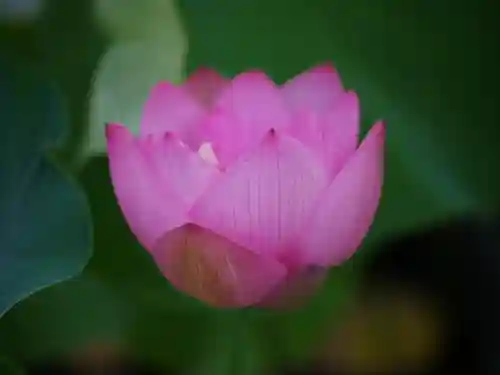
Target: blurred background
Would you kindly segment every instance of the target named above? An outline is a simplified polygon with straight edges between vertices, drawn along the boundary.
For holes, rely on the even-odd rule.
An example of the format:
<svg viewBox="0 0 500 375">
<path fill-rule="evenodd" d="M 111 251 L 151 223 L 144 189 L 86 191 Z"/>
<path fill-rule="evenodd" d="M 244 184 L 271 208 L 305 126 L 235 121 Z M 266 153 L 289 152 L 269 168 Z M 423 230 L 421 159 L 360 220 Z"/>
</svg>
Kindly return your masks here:
<svg viewBox="0 0 500 375">
<path fill-rule="evenodd" d="M 499 93 L 500 75 L 498 5 L 488 0 L 239 0 L 0 0 L 0 374 L 192 374 L 215 375 L 332 374 L 336 375 L 395 374 L 500 374 L 500 154 Z M 373 228 L 355 258 L 332 270 L 324 287 L 304 307 L 291 311 L 242 310 L 220 312 L 174 291 L 129 231 L 119 211 L 110 184 L 104 137 L 104 123 L 110 120 L 137 127 L 140 110 L 150 87 L 161 78 L 179 83 L 198 66 L 213 67 L 228 77 L 252 68 L 264 69 L 278 84 L 313 65 L 332 60 L 347 86 L 360 94 L 364 132 L 379 117 L 387 121 L 387 153 L 384 195 Z"/>
</svg>

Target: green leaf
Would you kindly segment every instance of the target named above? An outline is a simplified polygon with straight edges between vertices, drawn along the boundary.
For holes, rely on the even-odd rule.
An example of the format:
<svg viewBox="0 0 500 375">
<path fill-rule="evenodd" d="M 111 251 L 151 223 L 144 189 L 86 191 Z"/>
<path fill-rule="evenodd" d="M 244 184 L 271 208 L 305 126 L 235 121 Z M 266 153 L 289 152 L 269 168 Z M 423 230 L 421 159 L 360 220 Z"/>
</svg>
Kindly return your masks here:
<svg viewBox="0 0 500 375">
<path fill-rule="evenodd" d="M 201 339 L 203 348 L 201 356 L 195 364 L 188 370 L 188 374 L 193 375 L 230 375 L 234 374 L 249 375 L 259 375 L 267 372 L 269 363 L 266 357 L 265 346 L 260 340 L 260 338 L 252 328 L 252 318 L 248 311 L 240 310 L 238 311 L 220 311 L 214 315 L 209 324 L 210 328 Z"/>
<path fill-rule="evenodd" d="M 85 197 L 76 185 L 46 157 L 45 152 L 65 135 L 67 123 L 64 110 L 53 88 L 21 64 L 1 61 L 0 114 L 3 135 L 0 139 L 0 316 L 20 300 L 42 288 L 73 276 L 82 270 L 91 255 L 91 236 L 90 219 Z"/>
<path fill-rule="evenodd" d="M 169 45 L 176 45 L 184 38 L 183 45 L 185 42 L 183 27 L 178 12 L 176 0 L 144 0 L 139 4 L 133 0 L 100 0 L 96 2 L 97 18 L 102 29 L 106 30 L 111 39 L 118 41 L 147 38 L 157 38 L 161 35 Z"/>
<path fill-rule="evenodd" d="M 89 119 L 88 109 L 89 105 L 89 92 L 91 88 L 91 81 L 99 58 L 104 51 L 107 41 L 103 34 L 96 25 L 94 11 L 94 3 L 87 0 L 75 0 L 70 2 L 47 1 L 43 16 L 35 29 L 36 41 L 35 45 L 40 55 L 37 65 L 44 66 L 61 91 L 66 101 L 69 114 L 69 131 L 68 138 L 62 148 L 57 150 L 64 163 L 74 169 L 78 169 L 85 162 L 84 145 Z"/>
<path fill-rule="evenodd" d="M 95 154 L 106 153 L 105 124 L 110 122 L 125 124 L 137 134 L 143 105 L 152 87 L 160 80 L 167 80 L 173 82 L 181 82 L 183 72 L 184 54 L 174 46 L 170 46 L 161 40 L 149 40 L 145 41 L 114 44 L 105 54 L 98 65 L 93 83 L 90 104 L 90 118 L 89 133 L 87 144 L 89 154 Z"/>
<path fill-rule="evenodd" d="M 116 0 L 101 1 L 98 8 L 102 24 L 111 27 L 113 43 L 102 57 L 95 72 L 90 99 L 90 122 L 86 147 L 88 155 L 106 153 L 106 144 L 104 132 L 105 124 L 110 122 L 123 123 L 137 133 L 143 105 L 152 87 L 161 79 L 176 83 L 181 82 L 184 76 L 184 63 L 188 45 L 187 37 L 180 20 L 175 4 L 171 1 L 148 0 L 139 6 L 135 2 L 127 1 L 124 5 L 116 6 Z M 130 38 L 122 33 L 126 30 L 134 35 Z"/>
<path fill-rule="evenodd" d="M 15 362 L 11 360 L 0 355 L 0 373 L 4 375 L 22 375 L 25 373 L 21 367 Z"/>
<path fill-rule="evenodd" d="M 26 22 L 27 23 L 33 22 L 38 17 L 39 17 L 43 7 L 43 0 L 23 0 L 19 1 L 7 0 L 0 0 L 0 22 L 6 22 L 17 23 L 21 24 Z"/>
<path fill-rule="evenodd" d="M 127 340 L 128 328 L 133 317 L 131 307 L 117 294 L 94 276 L 88 274 L 52 286 L 26 299 L 14 307 L 0 322 L 0 349 L 14 358 L 31 361 L 52 359 L 67 355 L 86 348 L 90 345 L 98 345 L 102 343 L 120 346 Z"/>
</svg>

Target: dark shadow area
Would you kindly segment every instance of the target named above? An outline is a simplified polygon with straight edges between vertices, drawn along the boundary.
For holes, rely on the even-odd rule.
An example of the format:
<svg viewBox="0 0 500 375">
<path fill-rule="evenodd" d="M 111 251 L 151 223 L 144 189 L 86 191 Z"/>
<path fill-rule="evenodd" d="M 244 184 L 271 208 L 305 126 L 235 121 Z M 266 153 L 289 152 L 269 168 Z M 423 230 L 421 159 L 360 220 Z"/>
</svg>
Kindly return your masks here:
<svg viewBox="0 0 500 375">
<path fill-rule="evenodd" d="M 358 293 L 344 322 L 327 338 L 324 352 L 315 366 L 319 370 L 289 371 L 289 375 L 310 374 L 360 375 L 371 374 L 401 375 L 410 374 L 426 375 L 467 373 L 472 374 L 497 374 L 499 370 L 500 336 L 500 304 L 498 298 L 500 293 L 500 222 L 497 217 L 484 219 L 472 218 L 448 222 L 438 226 L 409 234 L 385 243 L 367 264 Z"/>
</svg>

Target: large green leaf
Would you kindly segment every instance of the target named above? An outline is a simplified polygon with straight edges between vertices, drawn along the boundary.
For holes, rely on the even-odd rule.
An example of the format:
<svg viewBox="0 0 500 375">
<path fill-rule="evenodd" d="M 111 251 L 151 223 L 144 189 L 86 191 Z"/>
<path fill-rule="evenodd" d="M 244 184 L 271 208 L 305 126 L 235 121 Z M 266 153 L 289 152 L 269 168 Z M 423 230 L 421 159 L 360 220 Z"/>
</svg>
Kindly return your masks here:
<svg viewBox="0 0 500 375">
<path fill-rule="evenodd" d="M 1 374 L 10 375 L 23 375 L 24 372 L 22 368 L 16 363 L 7 358 L 0 356 L 0 372 Z"/>
<path fill-rule="evenodd" d="M 45 361 L 74 353 L 80 349 L 85 349 L 90 346 L 102 344 L 115 345 L 119 348 L 127 345 L 133 313 L 129 304 L 97 278 L 91 275 L 86 275 L 71 279 L 45 289 L 27 298 L 10 310 L 0 322 L 0 350 L 13 358 L 23 361 L 33 362 L 38 360 Z"/>
<path fill-rule="evenodd" d="M 69 131 L 68 138 L 63 147 L 59 152 L 65 163 L 73 168 L 80 167 L 85 160 L 84 156 L 85 146 L 84 140 L 87 134 L 89 98 L 92 77 L 99 58 L 106 46 L 106 38 L 96 24 L 94 15 L 93 2 L 86 0 L 76 0 L 69 2 L 52 1 L 45 1 L 45 10 L 34 31 L 36 36 L 35 40 L 40 62 L 38 64 L 43 65 L 57 84 L 66 100 L 69 112 Z"/>
<path fill-rule="evenodd" d="M 174 1 L 170 0 L 147 0 L 139 6 L 133 1 L 101 0 L 98 4 L 98 14 L 102 27 L 108 30 L 112 43 L 102 57 L 95 72 L 90 97 L 90 112 L 88 138 L 85 145 L 87 154 L 97 154 L 106 153 L 106 144 L 104 132 L 105 124 L 110 122 L 123 123 L 137 133 L 143 105 L 151 88 L 160 80 L 167 80 L 178 84 L 184 76 L 184 64 L 188 46 L 187 38 Z"/>
<path fill-rule="evenodd" d="M 176 45 L 180 42 L 185 45 L 185 40 L 183 28 L 178 12 L 176 0 L 144 0 L 139 4 L 134 0 L 97 0 L 95 3 L 95 12 L 100 26 L 108 35 L 112 40 L 119 41 L 144 39 L 164 37 L 167 46 L 171 44 Z"/>
<path fill-rule="evenodd" d="M 21 299 L 44 287 L 68 278 L 81 271 L 90 257 L 91 249 L 91 235 L 90 218 L 85 197 L 76 184 L 69 179 L 46 155 L 46 151 L 64 136 L 67 124 L 65 111 L 54 89 L 24 66 L 2 60 L 0 70 L 2 85 L 0 89 L 0 116 L 2 136 L 0 140 L 0 315 Z"/>
</svg>

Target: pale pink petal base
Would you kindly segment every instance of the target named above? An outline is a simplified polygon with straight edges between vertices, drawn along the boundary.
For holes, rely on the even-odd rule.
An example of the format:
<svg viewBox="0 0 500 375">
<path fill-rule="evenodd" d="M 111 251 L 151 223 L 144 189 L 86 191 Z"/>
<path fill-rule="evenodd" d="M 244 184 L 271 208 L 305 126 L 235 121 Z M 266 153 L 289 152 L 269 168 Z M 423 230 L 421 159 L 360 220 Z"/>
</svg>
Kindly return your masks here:
<svg viewBox="0 0 500 375">
<path fill-rule="evenodd" d="M 258 255 L 208 230 L 192 224 L 188 224 L 171 231 L 164 235 L 157 243 L 152 254 L 155 260 L 165 277 L 178 289 L 214 307 L 234 308 L 254 305 L 273 289 L 286 275 L 286 268 L 276 260 Z"/>
<path fill-rule="evenodd" d="M 383 176 L 385 129 L 384 124 L 380 122 L 375 124 L 359 148 L 336 177 L 325 193 L 318 200 L 316 209 L 303 233 L 302 250 L 302 262 L 326 266 L 337 265 L 347 260 L 356 250 L 367 233 L 372 222 L 380 200 Z"/>
</svg>

